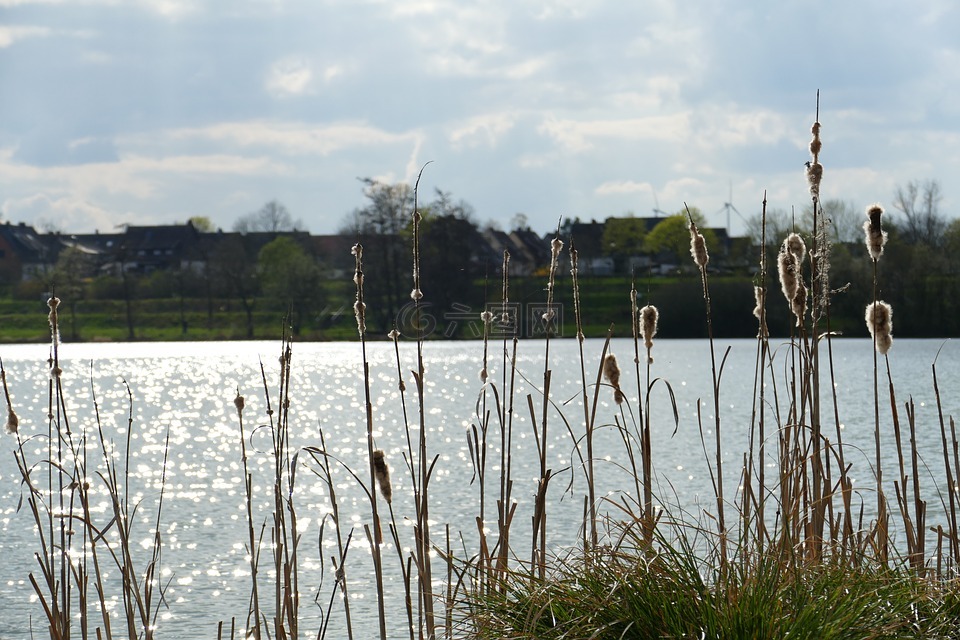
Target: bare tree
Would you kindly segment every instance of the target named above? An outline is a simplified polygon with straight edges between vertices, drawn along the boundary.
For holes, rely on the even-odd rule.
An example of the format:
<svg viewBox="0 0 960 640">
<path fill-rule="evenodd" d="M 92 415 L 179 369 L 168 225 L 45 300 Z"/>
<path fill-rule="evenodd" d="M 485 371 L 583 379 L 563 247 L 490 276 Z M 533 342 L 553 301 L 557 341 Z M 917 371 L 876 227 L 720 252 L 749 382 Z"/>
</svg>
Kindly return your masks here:
<svg viewBox="0 0 960 640">
<path fill-rule="evenodd" d="M 922 182 L 910 181 L 905 187 L 897 186 L 892 206 L 905 215 L 901 225 L 902 236 L 907 242 L 924 244 L 935 247 L 940 246 L 943 240 L 943 235 L 947 225 L 946 220 L 940 211 L 940 204 L 943 198 L 940 182 L 934 179 Z"/>
<path fill-rule="evenodd" d="M 241 233 L 252 232 L 272 232 L 291 231 L 304 228 L 303 222 L 298 219 L 294 220 L 287 208 L 276 200 L 272 200 L 264 205 L 257 211 L 246 214 L 236 220 L 233 230 Z"/>
</svg>

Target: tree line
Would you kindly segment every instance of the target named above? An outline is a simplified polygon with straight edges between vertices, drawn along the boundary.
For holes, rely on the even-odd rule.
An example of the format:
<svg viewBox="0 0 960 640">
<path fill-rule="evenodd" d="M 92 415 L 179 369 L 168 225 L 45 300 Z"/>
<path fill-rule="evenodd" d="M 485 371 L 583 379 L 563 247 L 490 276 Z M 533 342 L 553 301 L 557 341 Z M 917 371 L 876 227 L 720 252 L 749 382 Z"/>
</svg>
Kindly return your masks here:
<svg viewBox="0 0 960 640">
<path fill-rule="evenodd" d="M 235 232 L 210 245 L 200 268 L 186 267 L 141 274 L 126 271 L 97 273 L 94 257 L 76 248 L 62 251 L 54 269 L 16 287 L 21 298 L 54 291 L 65 301 L 66 328 L 72 338 L 81 336 L 78 306 L 98 300 L 122 300 L 127 339 L 136 339 L 140 301 L 165 298 L 178 309 L 183 335 L 199 320 L 212 329 L 224 305 L 240 308 L 245 319 L 245 337 L 255 337 L 259 314 L 286 315 L 292 333 L 317 335 L 337 319 L 325 311 L 350 305 L 352 292 L 348 276 L 335 283 L 330 280 L 331 265 L 310 248 L 303 223 L 276 200 L 236 220 Z M 434 320 L 444 312 L 478 313 L 487 301 L 499 298 L 501 259 L 483 239 L 472 206 L 439 189 L 418 202 L 410 185 L 384 183 L 368 178 L 361 180 L 365 203 L 345 216 L 338 229 L 341 235 L 364 246 L 365 290 L 371 331 L 383 333 L 412 320 L 408 315 L 412 277 L 411 220 L 415 205 L 423 216 L 420 241 L 424 304 L 435 309 Z M 942 211 L 943 189 L 938 181 L 915 181 L 896 188 L 884 224 L 890 236 L 880 278 L 881 296 L 897 308 L 897 331 L 906 336 L 960 335 L 960 220 L 947 218 Z M 836 292 L 831 304 L 834 327 L 862 334 L 862 314 L 872 277 L 863 242 L 863 209 L 843 200 L 823 201 L 822 211 L 829 221 L 831 283 Z M 686 218 L 691 214 L 705 233 L 711 254 L 723 251 L 698 210 L 667 216 L 649 228 L 649 221 L 629 215 L 606 220 L 599 252 L 620 259 L 642 253 L 672 253 L 684 265 L 689 241 Z M 766 216 L 767 265 L 774 265 L 780 241 L 793 230 L 808 235 L 813 212 L 770 209 Z M 747 219 L 750 253 L 731 287 L 749 289 L 756 283 L 762 235 L 759 214 Z M 771 326 L 789 326 L 789 309 L 771 305 Z M 212 235 L 214 226 L 205 218 L 192 218 L 191 223 L 200 231 Z M 201 304 L 206 308 L 203 321 L 187 311 Z M 566 220 L 559 231 L 567 241 L 573 224 Z M 768 290 L 777 291 L 774 269 L 770 269 Z M 525 225 L 524 217 L 517 215 L 514 222 Z"/>
</svg>

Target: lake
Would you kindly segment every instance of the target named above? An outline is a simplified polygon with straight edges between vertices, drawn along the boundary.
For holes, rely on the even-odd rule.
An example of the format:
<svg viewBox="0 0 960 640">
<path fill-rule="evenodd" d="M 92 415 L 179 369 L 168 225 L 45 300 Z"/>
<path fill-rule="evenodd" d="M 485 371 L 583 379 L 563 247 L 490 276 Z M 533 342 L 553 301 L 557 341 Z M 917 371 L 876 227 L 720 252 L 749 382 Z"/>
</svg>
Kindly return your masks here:
<svg viewBox="0 0 960 640">
<path fill-rule="evenodd" d="M 125 436 L 129 409 L 126 382 L 133 397 L 130 499 L 142 501 L 137 540 L 149 546 L 165 439 L 170 439 L 161 530 L 164 548 L 162 580 L 170 583 L 158 624 L 158 638 L 214 638 L 219 620 L 245 619 L 250 591 L 245 501 L 235 398 L 238 390 L 245 397 L 247 434 L 267 421 L 260 362 L 275 403 L 281 344 L 271 342 L 200 343 L 61 344 L 60 352 L 67 415 L 75 432 L 95 433 L 94 392 L 104 432 L 119 446 Z M 439 457 L 431 486 L 435 542 L 449 523 L 456 546 L 470 549 L 477 537 L 478 494 L 467 437 L 480 409 L 483 342 L 436 341 L 425 344 L 426 421 L 429 452 Z M 713 408 L 709 344 L 702 340 L 661 340 L 654 345 L 651 375 L 670 383 L 680 417 L 676 432 L 667 385 L 658 382 L 652 392 L 653 452 L 658 497 L 695 515 L 716 509 L 696 416 L 701 413 L 708 450 L 712 452 Z M 294 343 L 293 348 L 290 419 L 292 447 L 318 446 L 322 429 L 330 452 L 364 479 L 367 467 L 361 350 L 358 343 Z M 573 339 L 550 342 L 552 378 L 548 466 L 557 474 L 549 494 L 549 543 L 558 552 L 578 542 L 585 487 L 574 440 L 584 433 L 579 350 Z M 16 510 L 23 490 L 14 460 L 15 436 L 1 434 L 0 447 L 0 640 L 27 638 L 32 619 L 36 636 L 44 636 L 43 614 L 28 580 L 39 546 L 28 509 Z M 900 411 L 911 396 L 917 406 L 918 447 L 927 466 L 920 484 L 930 487 L 944 474 L 931 370 L 935 357 L 945 413 L 960 415 L 960 345 L 950 341 L 897 339 L 889 356 Z M 833 344 L 839 414 L 849 462 L 868 517 L 873 506 L 871 465 L 874 446 L 873 355 L 868 339 L 837 339 Z M 402 455 L 406 444 L 393 344 L 368 343 L 376 442 L 393 470 L 394 504 L 404 548 L 413 544 L 411 497 Z M 303 463 L 297 479 L 298 530 L 301 534 L 301 609 L 306 636 L 315 637 L 321 609 L 314 601 L 324 575 L 319 602 L 326 604 L 333 583 L 329 558 L 335 552 L 329 526 L 320 538 L 320 521 L 330 511 L 323 482 Z M 755 340 L 717 341 L 718 362 L 729 346 L 721 384 L 721 411 L 727 499 L 736 499 L 740 464 L 749 445 L 754 400 Z M 535 436 L 525 396 L 531 393 L 539 417 L 543 376 L 543 342 L 520 342 L 513 440 L 514 498 L 519 502 L 514 535 L 520 549 L 528 548 L 531 506 L 538 476 Z M 618 408 L 609 387 L 599 390 L 596 444 L 598 495 L 618 496 L 632 487 L 616 419 L 629 423 L 637 394 L 632 341 L 617 339 L 610 344 L 623 370 L 621 384 L 629 402 Z M 22 439 L 47 432 L 49 347 L 42 345 L 0 346 Z M 341 469 L 336 477 L 343 525 L 358 527 L 347 568 L 358 638 L 375 630 L 375 594 L 369 581 L 370 556 L 361 527 L 370 520 L 369 508 L 353 478 Z M 256 505 L 265 508 L 270 499 L 269 432 L 261 428 L 249 438 Z M 895 460 L 885 370 L 881 359 L 881 409 L 886 477 L 892 479 Z M 411 424 L 419 422 L 411 370 L 416 368 L 415 344 L 400 344 Z M 391 611 L 401 606 L 396 551 L 390 543 L 384 549 Z M 499 486 L 499 431 L 492 427 L 488 451 L 488 496 Z M 603 340 L 584 342 L 591 402 Z M 489 380 L 500 389 L 503 372 L 502 342 L 490 343 Z M 773 370 L 781 381 L 789 371 L 790 350 L 777 342 Z M 928 527 L 945 522 L 939 497 L 928 489 Z M 42 458 L 45 438 L 33 438 L 24 446 L 29 460 Z M 342 615 L 335 607 L 328 637 L 341 637 Z M 486 523 L 496 526 L 492 499 L 486 509 Z M 824 431 L 834 441 L 834 422 L 826 421 Z M 771 445 L 766 466 L 776 468 Z M 574 436 L 559 417 L 562 411 Z"/>
</svg>

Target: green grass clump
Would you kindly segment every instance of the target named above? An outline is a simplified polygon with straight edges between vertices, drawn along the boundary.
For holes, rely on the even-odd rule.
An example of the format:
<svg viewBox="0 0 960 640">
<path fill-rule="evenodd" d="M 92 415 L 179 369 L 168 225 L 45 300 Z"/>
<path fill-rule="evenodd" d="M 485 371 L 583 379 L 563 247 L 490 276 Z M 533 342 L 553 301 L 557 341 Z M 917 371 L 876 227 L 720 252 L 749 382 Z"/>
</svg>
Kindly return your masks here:
<svg viewBox="0 0 960 640">
<path fill-rule="evenodd" d="M 708 562 L 698 557 L 686 542 L 662 542 L 654 554 L 639 547 L 600 547 L 596 553 L 557 561 L 546 580 L 534 579 L 529 572 L 515 573 L 487 592 L 472 594 L 466 625 L 477 638 L 546 639 L 592 638 L 599 640 L 682 638 L 808 638 L 827 639 L 906 638 L 954 638 L 960 634 L 960 597 L 953 585 L 924 579 L 905 569 L 888 568 L 878 563 L 854 566 L 834 557 L 810 564 L 773 549 L 760 556 L 738 558 L 720 573 L 718 558 Z"/>
</svg>

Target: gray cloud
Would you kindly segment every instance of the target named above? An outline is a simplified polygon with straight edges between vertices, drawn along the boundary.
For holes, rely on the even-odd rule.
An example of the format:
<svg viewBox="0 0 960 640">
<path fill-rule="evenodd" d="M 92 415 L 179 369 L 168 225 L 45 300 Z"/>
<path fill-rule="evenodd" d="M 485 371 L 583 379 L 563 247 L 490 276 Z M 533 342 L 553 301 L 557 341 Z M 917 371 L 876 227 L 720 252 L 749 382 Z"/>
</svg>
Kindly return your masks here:
<svg viewBox="0 0 960 640">
<path fill-rule="evenodd" d="M 960 168 L 954 141 L 959 137 L 957 11 L 946 1 L 857 5 L 827 2 L 735 3 L 597 0 L 524 2 L 244 0 L 110 2 L 95 0 L 0 0 L 7 18 L 0 32 L 0 69 L 6 96 L 0 103 L 0 178 L 3 215 L 27 220 L 62 215 L 79 231 L 136 218 L 167 222 L 205 214 L 224 227 L 269 199 L 278 198 L 317 232 L 333 231 L 346 213 L 363 202 L 358 176 L 409 181 L 416 167 L 432 159 L 425 181 L 473 204 L 480 218 L 507 222 L 514 212 L 525 212 L 536 229 L 551 229 L 560 215 L 599 219 L 631 210 L 644 215 L 654 208 L 654 191 L 662 209 L 673 212 L 686 200 L 712 215 L 733 194 L 741 211 L 757 209 L 764 188 L 780 208 L 805 205 L 807 197 L 802 168 L 819 88 L 824 140 L 824 195 L 862 202 L 887 199 L 894 185 L 916 178 L 944 179 L 948 209 L 958 201 L 946 178 Z"/>
</svg>

